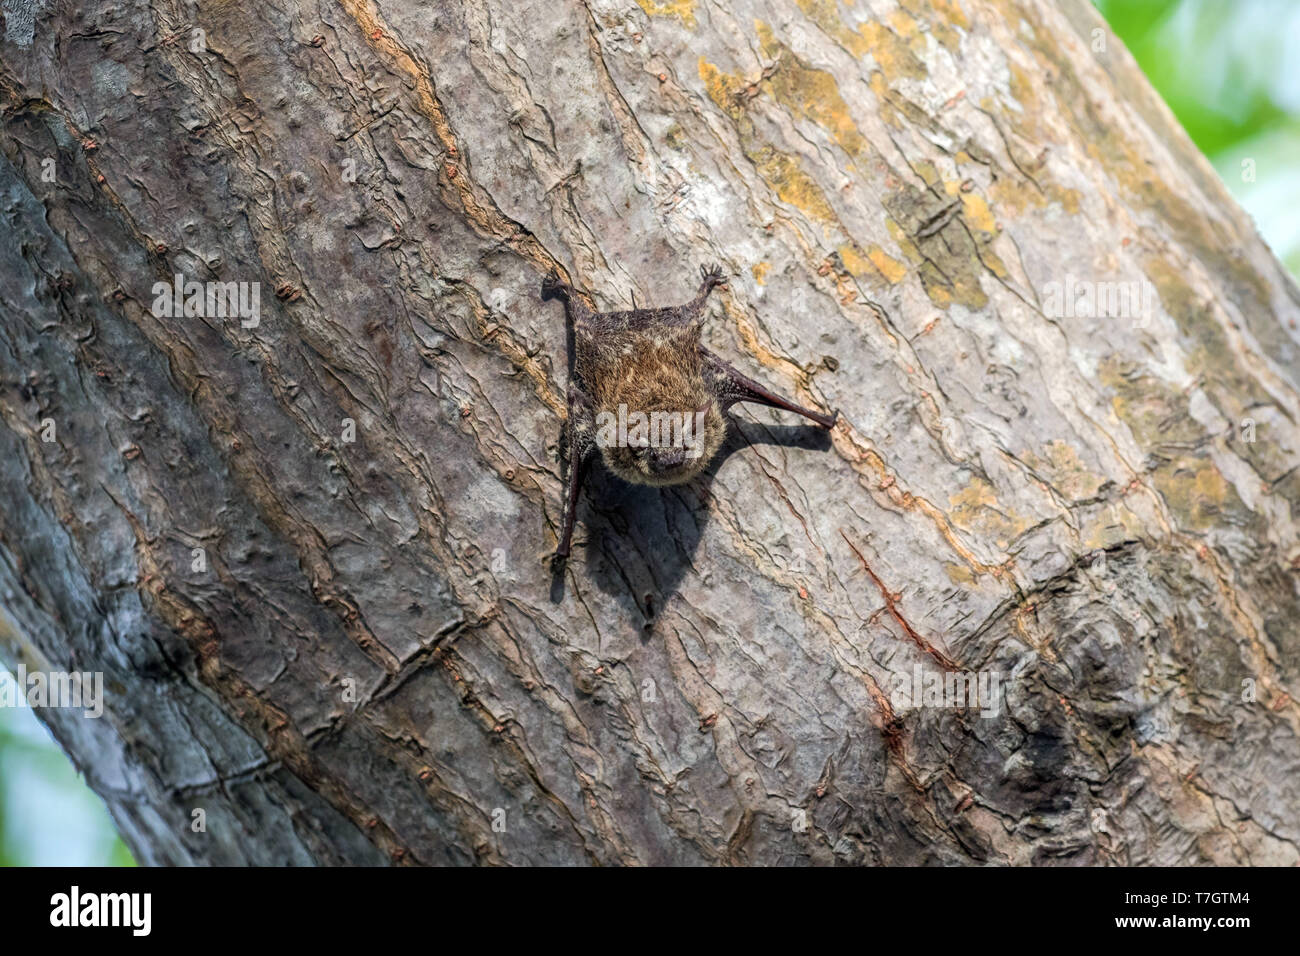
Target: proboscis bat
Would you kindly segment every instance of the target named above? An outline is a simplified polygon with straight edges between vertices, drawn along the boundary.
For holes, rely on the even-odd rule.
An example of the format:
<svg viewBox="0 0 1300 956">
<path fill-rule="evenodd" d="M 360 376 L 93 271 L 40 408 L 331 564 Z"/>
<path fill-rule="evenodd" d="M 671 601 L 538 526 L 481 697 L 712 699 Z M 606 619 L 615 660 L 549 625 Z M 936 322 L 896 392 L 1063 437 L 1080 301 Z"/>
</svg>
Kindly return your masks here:
<svg viewBox="0 0 1300 956">
<path fill-rule="evenodd" d="M 569 554 L 579 495 L 589 463 L 598 451 L 611 472 L 632 483 L 656 486 L 684 483 L 704 471 L 725 440 L 729 409 L 738 402 L 752 402 L 794 412 L 829 430 L 836 422 L 838 411 L 828 415 L 800 406 L 773 393 L 729 365 L 700 344 L 704 305 L 713 289 L 727 282 L 719 267 L 701 267 L 702 282 L 695 297 L 682 306 L 601 313 L 591 310 L 553 270 L 542 281 L 542 300 L 561 299 L 573 328 L 572 378 L 567 393 L 569 474 L 561 534 L 554 558 L 561 563 Z"/>
</svg>

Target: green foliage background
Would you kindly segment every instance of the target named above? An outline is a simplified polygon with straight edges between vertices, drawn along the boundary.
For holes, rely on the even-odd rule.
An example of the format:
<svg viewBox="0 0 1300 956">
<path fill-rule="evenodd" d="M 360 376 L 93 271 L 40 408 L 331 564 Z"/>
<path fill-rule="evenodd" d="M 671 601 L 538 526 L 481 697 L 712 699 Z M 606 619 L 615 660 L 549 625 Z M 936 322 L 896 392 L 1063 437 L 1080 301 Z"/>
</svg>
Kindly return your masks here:
<svg viewBox="0 0 1300 956">
<path fill-rule="evenodd" d="M 134 866 L 134 860 L 119 837 L 102 801 L 84 783 L 71 762 L 28 708 L 0 708 L 0 866 L 39 865 Z M 12 682 L 8 673 L 0 674 L 0 681 Z"/>
<path fill-rule="evenodd" d="M 1300 219 L 1292 211 L 1300 207 L 1300 0 L 1093 0 L 1200 148 L 1212 161 L 1239 202 L 1254 215 L 1264 237 L 1293 272 L 1300 276 Z M 0 709 L 0 865 L 134 865 L 130 853 L 117 835 L 102 802 L 85 786 L 73 766 L 28 709 Z M 1253 167 L 1253 180 L 1242 173 Z"/>
<path fill-rule="evenodd" d="M 1240 204 L 1253 215 L 1262 235 L 1294 275 L 1300 275 L 1300 217 L 1293 212 L 1300 207 L 1300 0 L 1094 0 L 1095 5 L 1125 44 L 1199 148 L 1208 156 Z M 1253 182 L 1244 174 L 1253 169 Z"/>
</svg>

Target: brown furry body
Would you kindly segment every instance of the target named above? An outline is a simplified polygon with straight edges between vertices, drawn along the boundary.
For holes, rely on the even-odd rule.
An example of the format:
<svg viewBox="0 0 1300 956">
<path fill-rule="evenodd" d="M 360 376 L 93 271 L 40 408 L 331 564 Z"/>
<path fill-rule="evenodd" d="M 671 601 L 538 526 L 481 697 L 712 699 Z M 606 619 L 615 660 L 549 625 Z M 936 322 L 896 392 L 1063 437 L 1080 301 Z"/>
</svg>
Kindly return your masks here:
<svg viewBox="0 0 1300 956">
<path fill-rule="evenodd" d="M 726 411 L 736 402 L 749 401 L 794 411 L 830 429 L 838 413 L 827 415 L 788 402 L 732 368 L 701 345 L 703 307 L 712 289 L 725 283 L 719 268 L 701 269 L 703 281 L 694 299 L 679 307 L 599 313 L 589 309 L 553 271 L 543 282 L 542 299 L 561 298 L 574 330 L 574 377 L 568 392 L 570 475 L 563 530 L 556 555 L 567 556 L 585 466 L 597 448 L 610 471 L 630 482 L 658 486 L 684 483 L 704 471 L 723 444 L 727 427 Z M 678 445 L 641 446 L 601 440 L 597 422 L 620 414 L 620 406 L 625 411 L 696 416 L 700 427 L 689 448 Z"/>
</svg>

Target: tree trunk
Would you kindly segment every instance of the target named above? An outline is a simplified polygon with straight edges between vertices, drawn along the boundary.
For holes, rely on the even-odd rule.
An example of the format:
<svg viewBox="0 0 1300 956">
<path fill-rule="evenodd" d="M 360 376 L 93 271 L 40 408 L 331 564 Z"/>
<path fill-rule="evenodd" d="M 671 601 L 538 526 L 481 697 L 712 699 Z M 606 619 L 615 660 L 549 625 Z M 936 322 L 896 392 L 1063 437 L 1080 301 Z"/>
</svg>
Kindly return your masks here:
<svg viewBox="0 0 1300 956">
<path fill-rule="evenodd" d="M 1293 863 L 1300 859 L 1300 597 L 1300 431 L 1299 292 L 1105 25 L 1083 0 L 480 0 L 18 2 L 4 4 L 0 136 L 0 647 L 7 665 L 105 674 L 104 718 L 53 708 L 41 714 L 107 805 L 141 863 Z M 707 480 L 664 490 L 627 486 L 597 470 L 582 498 L 573 556 L 561 576 L 548 569 L 564 502 L 559 447 L 567 373 L 564 311 L 537 294 L 552 266 L 605 310 L 677 304 L 692 295 L 699 264 L 718 260 L 732 277 L 704 327 L 708 347 L 772 389 L 843 418 L 825 442 L 786 413 L 747 410 Z M 261 291 L 259 318 L 173 309 L 172 277 Z M 927 693 L 965 674 L 992 681 L 979 708 Z"/>
</svg>

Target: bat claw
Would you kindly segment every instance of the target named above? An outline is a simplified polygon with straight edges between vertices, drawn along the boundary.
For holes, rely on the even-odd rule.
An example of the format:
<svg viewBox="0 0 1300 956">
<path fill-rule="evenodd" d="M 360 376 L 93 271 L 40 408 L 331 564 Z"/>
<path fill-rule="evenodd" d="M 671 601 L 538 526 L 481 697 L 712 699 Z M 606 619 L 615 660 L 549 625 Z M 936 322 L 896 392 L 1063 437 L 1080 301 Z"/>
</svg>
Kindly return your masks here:
<svg viewBox="0 0 1300 956">
<path fill-rule="evenodd" d="M 541 292 L 543 301 L 564 296 L 568 289 L 553 266 L 542 280 Z"/>
<path fill-rule="evenodd" d="M 715 263 L 711 264 L 701 264 L 700 269 L 701 278 L 706 293 L 716 287 L 727 283 L 727 278 L 724 274 L 720 265 Z"/>
</svg>

